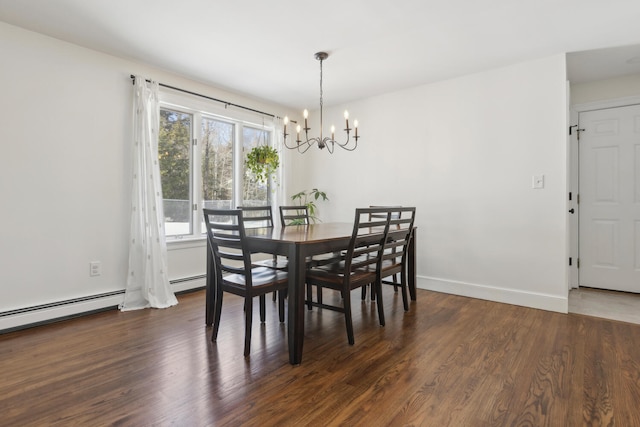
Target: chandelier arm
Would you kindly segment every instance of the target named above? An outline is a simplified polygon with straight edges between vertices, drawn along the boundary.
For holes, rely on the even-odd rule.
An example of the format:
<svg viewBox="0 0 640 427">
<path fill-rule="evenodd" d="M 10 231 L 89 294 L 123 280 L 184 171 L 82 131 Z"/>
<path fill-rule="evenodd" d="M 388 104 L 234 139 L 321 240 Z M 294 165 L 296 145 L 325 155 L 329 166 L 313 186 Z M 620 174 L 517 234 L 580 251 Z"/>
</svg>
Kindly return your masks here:
<svg viewBox="0 0 640 427">
<path fill-rule="evenodd" d="M 328 140 L 325 144 L 326 147 L 328 152 L 331 154 L 333 154 L 335 147 L 335 141 L 328 139 Z"/>
<path fill-rule="evenodd" d="M 347 136 L 347 140 L 343 143 L 333 140 L 331 141 L 341 147 L 343 149 L 347 151 L 354 151 L 357 147 L 357 139 L 355 139 L 355 143 L 354 143 L 353 147 L 349 147 L 350 142 L 350 138 L 348 133 Z"/>
<path fill-rule="evenodd" d="M 286 142 L 286 138 L 285 137 L 284 143 L 285 147 L 289 149 L 296 149 L 302 154 L 306 152 L 311 146 L 313 144 L 308 141 L 303 142 L 301 141 L 297 142 L 296 145 L 291 146 Z M 302 147 L 306 147 L 302 151 L 301 150 Z"/>
</svg>

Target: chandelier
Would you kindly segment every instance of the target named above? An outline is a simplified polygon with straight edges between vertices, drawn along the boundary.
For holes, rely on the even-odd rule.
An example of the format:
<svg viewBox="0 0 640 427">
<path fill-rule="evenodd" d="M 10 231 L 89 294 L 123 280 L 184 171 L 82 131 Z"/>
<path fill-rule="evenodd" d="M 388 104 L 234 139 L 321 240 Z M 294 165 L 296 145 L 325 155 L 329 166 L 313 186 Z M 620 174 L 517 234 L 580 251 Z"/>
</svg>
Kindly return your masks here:
<svg viewBox="0 0 640 427">
<path fill-rule="evenodd" d="M 302 153 L 306 152 L 313 144 L 317 144 L 318 148 L 322 149 L 326 148 L 332 154 L 336 145 L 337 146 L 348 151 L 356 150 L 358 138 L 358 120 L 353 121 L 353 130 L 349 126 L 349 115 L 348 111 L 344 111 L 346 139 L 343 143 L 335 140 L 335 126 L 331 126 L 331 137 L 323 137 L 323 85 L 322 62 L 330 56 L 325 52 L 319 52 L 315 54 L 315 58 L 320 61 L 320 133 L 318 137 L 309 138 L 308 115 L 308 110 L 305 109 L 303 113 L 304 121 L 304 129 L 298 124 L 296 128 L 296 138 L 295 145 L 290 146 L 287 142 L 287 125 L 289 121 L 288 117 L 284 117 L 284 145 L 290 149 L 296 149 Z M 350 132 L 354 130 L 353 143 L 350 140 Z M 304 131 L 304 142 L 301 138 L 301 131 Z"/>
</svg>

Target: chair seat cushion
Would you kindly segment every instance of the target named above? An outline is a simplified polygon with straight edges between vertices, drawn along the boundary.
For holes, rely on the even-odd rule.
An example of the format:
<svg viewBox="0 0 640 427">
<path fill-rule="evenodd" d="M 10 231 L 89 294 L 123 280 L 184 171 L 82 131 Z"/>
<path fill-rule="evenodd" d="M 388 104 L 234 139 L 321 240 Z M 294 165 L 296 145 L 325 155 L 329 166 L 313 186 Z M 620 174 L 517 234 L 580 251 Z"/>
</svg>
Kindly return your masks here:
<svg viewBox="0 0 640 427">
<path fill-rule="evenodd" d="M 275 282 L 286 282 L 288 277 L 286 271 L 277 270 L 265 267 L 257 267 L 252 269 L 252 283 L 255 288 L 264 285 L 269 285 Z M 232 274 L 224 277 L 224 280 L 231 283 L 242 286 L 246 286 L 246 279 L 244 275 L 240 274 Z"/>
<path fill-rule="evenodd" d="M 312 268 L 307 271 L 307 281 L 311 283 L 318 281 L 322 282 L 341 283 L 345 277 L 345 272 L 343 262 L 341 262 L 314 268 Z M 373 282 L 376 278 L 375 270 L 372 271 L 366 268 L 351 270 L 350 276 L 350 280 L 352 283 Z"/>
<path fill-rule="evenodd" d="M 266 267 L 272 269 L 286 270 L 288 267 L 288 262 L 286 259 L 282 259 L 278 258 L 277 260 L 272 258 L 273 259 L 267 259 L 254 262 L 252 264 L 257 267 Z"/>
</svg>

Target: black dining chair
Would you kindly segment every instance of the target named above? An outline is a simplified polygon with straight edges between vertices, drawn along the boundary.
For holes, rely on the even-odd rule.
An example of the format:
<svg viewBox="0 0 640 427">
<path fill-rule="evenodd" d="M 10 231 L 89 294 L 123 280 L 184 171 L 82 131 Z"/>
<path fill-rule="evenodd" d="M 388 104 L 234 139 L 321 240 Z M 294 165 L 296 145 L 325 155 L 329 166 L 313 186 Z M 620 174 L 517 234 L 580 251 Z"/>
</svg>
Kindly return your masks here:
<svg viewBox="0 0 640 427">
<path fill-rule="evenodd" d="M 240 206 L 238 207 L 242 212 L 245 228 L 260 228 L 264 227 L 273 228 L 274 224 L 273 219 L 272 208 L 269 204 L 265 206 Z M 256 266 L 268 267 L 269 268 L 281 270 L 286 270 L 288 265 L 286 258 L 282 258 L 275 255 L 267 259 L 256 261 L 252 264 Z"/>
<path fill-rule="evenodd" d="M 281 224 L 283 227 L 291 225 L 306 225 L 310 224 L 309 210 L 307 205 L 293 205 L 291 206 L 280 206 L 279 208 Z"/>
<path fill-rule="evenodd" d="M 389 230 L 382 257 L 381 268 L 381 284 L 392 285 L 397 292 L 397 286 L 400 286 L 403 302 L 403 307 L 405 311 L 409 310 L 407 290 L 407 261 L 409 244 L 414 232 L 414 226 L 416 207 L 395 207 L 390 209 L 390 221 Z M 400 282 L 398 285 L 397 276 L 400 275 Z M 387 278 L 393 276 L 393 280 L 384 280 Z"/>
<path fill-rule="evenodd" d="M 389 285 L 393 285 L 394 292 L 398 292 L 398 286 L 400 286 L 400 278 L 399 278 L 401 271 L 396 271 L 398 272 L 388 275 L 382 274 L 383 279 L 381 283 Z M 412 216 L 406 212 L 411 212 L 411 208 L 408 210 L 399 210 L 391 212 L 391 220 L 400 219 L 404 214 L 405 220 L 407 216 L 414 217 L 415 215 L 415 210 Z M 367 292 L 368 286 L 362 286 L 362 300 L 364 301 L 367 297 Z M 385 206 L 376 205 L 368 207 L 372 208 L 402 208 L 402 206 Z M 387 249 L 387 252 L 396 252 L 398 248 L 392 247 Z M 374 300 L 376 296 L 375 292 L 371 292 L 371 299 Z M 401 259 L 402 254 L 398 252 L 398 259 Z M 383 214 L 373 214 L 373 217 L 379 216 Z M 386 280 L 383 278 L 391 276 L 391 279 Z M 398 226 L 396 223 L 396 227 Z M 412 225 L 413 228 L 413 222 Z"/>
<path fill-rule="evenodd" d="M 244 357 L 249 356 L 250 350 L 253 309 L 253 297 L 259 297 L 261 323 L 265 321 L 266 313 L 265 295 L 270 292 L 278 292 L 279 298 L 278 305 L 280 322 L 284 322 L 284 295 L 288 285 L 287 272 L 263 267 L 257 267 L 252 264 L 250 252 L 247 247 L 245 233 L 243 214 L 240 209 L 230 210 L 203 209 L 207 233 L 207 238 L 213 260 L 213 271 L 208 272 L 215 275 L 213 281 L 207 280 L 215 288 L 209 290 L 207 304 L 213 306 L 213 322 L 212 341 L 216 341 L 219 329 L 224 291 L 244 298 L 245 330 Z"/>
<path fill-rule="evenodd" d="M 326 304 L 320 300 L 313 301 L 311 292 L 307 292 L 307 304 L 310 310 L 313 306 L 328 309 L 344 313 L 348 340 L 349 344 L 354 345 L 354 337 L 351 306 L 351 291 L 372 282 L 377 288 L 381 288 L 380 277 L 381 259 L 389 227 L 390 212 L 386 211 L 387 218 L 376 218 L 370 219 L 369 215 L 373 213 L 379 213 L 383 211 L 375 208 L 361 208 L 356 209 L 353 233 L 348 247 L 343 259 L 332 263 L 312 267 L 307 270 L 306 279 L 307 284 L 319 287 L 320 295 L 323 288 L 327 288 L 339 291 L 342 297 L 342 306 Z M 384 312 L 381 306 L 382 301 L 379 297 L 377 302 L 380 325 L 384 326 Z M 382 289 L 378 289 L 379 294 Z"/>
<path fill-rule="evenodd" d="M 396 205 L 392 206 L 370 205 L 369 208 L 397 208 L 402 206 Z M 386 217 L 386 212 L 376 213 L 370 215 L 370 218 L 381 217 Z M 366 292 L 368 288 L 366 286 L 362 288 L 362 300 L 366 300 Z M 393 281 L 398 284 L 399 282 L 398 274 L 393 275 Z M 398 213 L 392 212 L 391 220 L 397 218 L 399 214 Z M 371 295 L 372 300 L 376 299 L 375 298 L 375 292 L 372 292 Z M 398 285 L 394 286 L 394 289 L 397 293 L 397 286 Z"/>
</svg>

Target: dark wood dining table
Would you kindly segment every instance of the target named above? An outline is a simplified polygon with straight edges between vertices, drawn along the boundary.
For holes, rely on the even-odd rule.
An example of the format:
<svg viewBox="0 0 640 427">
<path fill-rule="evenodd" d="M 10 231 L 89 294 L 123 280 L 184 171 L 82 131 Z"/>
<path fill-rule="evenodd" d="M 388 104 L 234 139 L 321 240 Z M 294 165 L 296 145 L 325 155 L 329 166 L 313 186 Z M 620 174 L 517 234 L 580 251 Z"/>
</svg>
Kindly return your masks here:
<svg viewBox="0 0 640 427">
<path fill-rule="evenodd" d="M 289 360 L 292 365 L 301 364 L 304 336 L 306 259 L 314 255 L 345 250 L 348 246 L 353 229 L 353 224 L 333 222 L 282 227 L 246 229 L 247 241 L 252 252 L 260 252 L 285 256 L 288 258 L 288 334 Z M 415 238 L 415 229 L 410 243 L 407 258 L 408 284 L 411 299 L 416 300 Z"/>
</svg>

